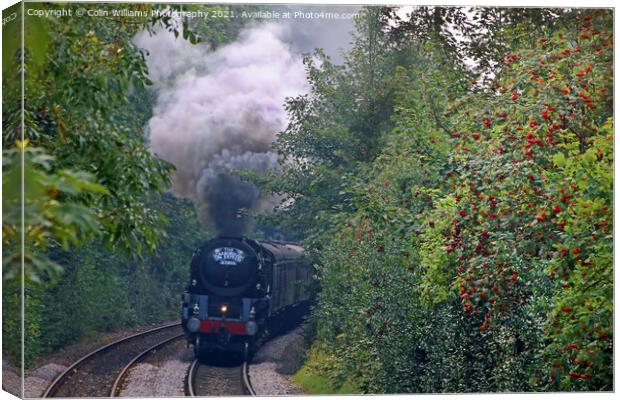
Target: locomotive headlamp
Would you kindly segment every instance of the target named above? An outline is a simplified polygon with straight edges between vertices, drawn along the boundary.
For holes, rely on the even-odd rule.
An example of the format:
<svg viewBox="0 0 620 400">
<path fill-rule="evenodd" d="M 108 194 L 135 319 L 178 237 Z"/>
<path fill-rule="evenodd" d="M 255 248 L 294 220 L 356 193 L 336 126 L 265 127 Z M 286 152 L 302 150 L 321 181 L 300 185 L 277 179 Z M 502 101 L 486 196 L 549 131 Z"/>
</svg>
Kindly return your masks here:
<svg viewBox="0 0 620 400">
<path fill-rule="evenodd" d="M 199 308 L 198 303 L 195 303 L 192 310 L 194 315 L 198 315 L 199 313 Z"/>
<path fill-rule="evenodd" d="M 200 326 L 201 323 L 199 319 L 195 317 L 192 317 L 187 321 L 186 326 L 188 331 L 191 332 L 196 332 L 199 330 Z"/>
<path fill-rule="evenodd" d="M 221 314 L 225 316 L 228 310 L 228 306 L 227 304 L 223 304 L 220 306 L 220 310 Z"/>
<path fill-rule="evenodd" d="M 257 324 L 255 321 L 248 321 L 246 324 L 246 333 L 251 336 L 255 335 L 256 334 L 258 329 Z"/>
</svg>

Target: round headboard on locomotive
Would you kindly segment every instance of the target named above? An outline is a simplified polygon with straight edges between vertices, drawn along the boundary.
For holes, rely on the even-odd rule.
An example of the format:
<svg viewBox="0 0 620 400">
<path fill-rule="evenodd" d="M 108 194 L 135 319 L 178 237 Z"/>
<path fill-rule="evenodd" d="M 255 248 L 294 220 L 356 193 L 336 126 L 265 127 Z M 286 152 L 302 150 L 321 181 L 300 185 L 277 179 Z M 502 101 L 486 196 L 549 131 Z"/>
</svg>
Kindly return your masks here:
<svg viewBox="0 0 620 400">
<path fill-rule="evenodd" d="M 219 237 L 208 242 L 198 250 L 193 259 L 191 267 L 193 276 L 198 277 L 200 282 L 209 292 L 219 296 L 238 296 L 255 285 L 257 278 L 257 271 L 259 267 L 259 258 L 257 249 L 253 248 L 250 243 L 243 238 L 235 238 Z"/>
</svg>

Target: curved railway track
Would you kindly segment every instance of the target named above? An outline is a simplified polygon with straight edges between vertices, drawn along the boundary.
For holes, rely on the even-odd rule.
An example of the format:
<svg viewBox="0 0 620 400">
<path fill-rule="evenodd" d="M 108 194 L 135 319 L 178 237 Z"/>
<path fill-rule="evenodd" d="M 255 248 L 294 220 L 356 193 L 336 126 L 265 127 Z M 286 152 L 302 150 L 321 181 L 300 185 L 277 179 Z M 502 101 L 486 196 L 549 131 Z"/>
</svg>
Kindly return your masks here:
<svg viewBox="0 0 620 400">
<path fill-rule="evenodd" d="M 204 364 L 197 360 L 194 360 L 190 367 L 186 380 L 186 396 L 239 396 L 246 395 L 255 396 L 256 394 L 251 384 L 248 373 L 248 365 L 246 361 L 241 364 L 231 364 L 227 363 L 223 364 L 213 365 Z"/>
<path fill-rule="evenodd" d="M 112 388 L 116 388 L 115 383 L 120 381 L 125 372 L 129 369 L 129 364 L 133 364 L 138 361 L 141 355 L 145 355 L 154 348 L 158 348 L 181 336 L 182 332 L 180 323 L 176 323 L 153 329 L 123 338 L 102 347 L 84 356 L 73 364 L 53 381 L 42 397 L 109 397 L 112 393 Z"/>
<path fill-rule="evenodd" d="M 173 342 L 184 338 L 184 333 L 166 339 L 150 347 L 134 357 L 131 361 L 128 362 L 125 366 L 118 374 L 114 382 L 110 391 L 110 397 L 119 397 L 124 383 L 132 368 L 136 367 L 140 363 L 145 361 L 159 350 Z"/>
</svg>

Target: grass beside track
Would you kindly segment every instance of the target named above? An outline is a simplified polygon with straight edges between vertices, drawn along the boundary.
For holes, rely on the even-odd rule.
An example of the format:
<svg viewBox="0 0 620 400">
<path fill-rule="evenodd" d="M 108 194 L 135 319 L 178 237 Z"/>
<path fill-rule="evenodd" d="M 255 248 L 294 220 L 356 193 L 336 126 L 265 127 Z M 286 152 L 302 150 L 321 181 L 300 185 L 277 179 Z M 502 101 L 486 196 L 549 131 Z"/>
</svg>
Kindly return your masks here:
<svg viewBox="0 0 620 400">
<path fill-rule="evenodd" d="M 309 351 L 309 355 L 307 359 L 300 369 L 293 375 L 293 382 L 299 386 L 305 393 L 310 395 L 333 394 L 361 394 L 360 390 L 356 388 L 354 384 L 348 380 L 343 382 L 335 382 L 333 378 L 329 376 L 325 367 L 330 361 L 325 354 L 313 346 Z"/>
</svg>

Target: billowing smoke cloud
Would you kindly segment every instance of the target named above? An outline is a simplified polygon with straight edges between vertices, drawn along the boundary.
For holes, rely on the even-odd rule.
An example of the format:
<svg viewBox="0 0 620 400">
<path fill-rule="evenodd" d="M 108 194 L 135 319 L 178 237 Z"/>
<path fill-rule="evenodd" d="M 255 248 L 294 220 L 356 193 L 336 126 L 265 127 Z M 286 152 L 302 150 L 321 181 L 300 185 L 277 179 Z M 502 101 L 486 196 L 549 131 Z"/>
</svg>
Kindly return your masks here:
<svg viewBox="0 0 620 400">
<path fill-rule="evenodd" d="M 307 91 L 305 71 L 300 59 L 281 38 L 282 28 L 276 25 L 269 24 L 244 31 L 236 42 L 211 52 L 203 45 L 195 46 L 166 34 L 159 34 L 152 37 L 145 33 L 136 37 L 135 44 L 150 51 L 148 60 L 152 78 L 158 89 L 158 101 L 148 127 L 151 150 L 160 157 L 176 166 L 172 189 L 175 194 L 192 199 L 196 204 L 201 221 L 212 226 L 222 235 L 237 235 L 245 232 L 251 223 L 248 217 L 238 215 L 240 209 L 257 210 L 267 201 L 255 186 L 230 173 L 231 170 L 246 168 L 260 173 L 277 167 L 277 157 L 270 150 L 276 135 L 288 124 L 284 107 L 285 99 Z"/>
<path fill-rule="evenodd" d="M 254 185 L 235 176 L 231 171 L 242 168 L 249 169 L 260 173 L 277 167 L 277 157 L 270 150 L 277 134 L 286 127 L 287 121 L 284 105 L 286 98 L 299 95 L 308 90 L 301 52 L 310 52 L 316 47 L 322 47 L 334 59 L 340 59 L 340 48 L 348 48 L 353 21 L 296 20 L 258 25 L 241 32 L 236 42 L 213 51 L 205 44 L 193 45 L 164 31 L 152 36 L 145 31 L 135 36 L 134 43 L 148 51 L 147 59 L 150 76 L 157 90 L 157 103 L 147 129 L 152 152 L 176 166 L 171 189 L 175 195 L 192 199 L 195 203 L 201 221 L 223 235 L 237 235 L 247 232 L 251 225 L 251 219 L 240 214 L 241 209 L 266 211 L 274 207 L 279 199 L 262 195 Z M 331 12 L 356 11 L 350 7 L 330 7 Z M 320 11 L 313 9 L 305 7 L 302 11 Z"/>
</svg>

